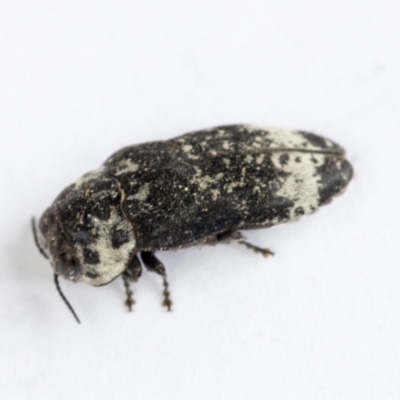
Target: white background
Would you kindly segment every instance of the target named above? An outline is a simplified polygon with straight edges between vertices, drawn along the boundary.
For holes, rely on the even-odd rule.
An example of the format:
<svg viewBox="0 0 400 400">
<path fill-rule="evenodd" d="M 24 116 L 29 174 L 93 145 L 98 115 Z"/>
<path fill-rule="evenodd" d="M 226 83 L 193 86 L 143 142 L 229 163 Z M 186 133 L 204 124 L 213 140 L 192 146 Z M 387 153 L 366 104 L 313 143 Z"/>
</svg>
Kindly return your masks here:
<svg viewBox="0 0 400 400">
<path fill-rule="evenodd" d="M 333 399 L 400 399 L 400 276 L 399 249 L 400 155 L 400 3 L 396 1 L 214 1 L 4 1 L 0 2 L 0 325 L 0 387 L 2 399 Z M 277 256 L 268 260 L 236 245 L 158 253 L 167 267 L 175 306 L 171 314 L 161 308 L 161 281 L 146 271 L 134 290 L 137 303 L 133 314 L 123 309 L 124 293 L 121 280 L 101 288 L 61 281 L 62 287 L 84 323 L 77 325 L 54 289 L 51 268 L 35 249 L 28 221 L 32 215 L 39 216 L 63 188 L 84 173 L 99 166 L 111 153 L 128 144 L 168 138 L 205 127 L 243 122 L 309 130 L 322 134 L 345 146 L 356 173 L 346 193 L 316 213 L 294 224 L 247 233 L 251 242 L 272 248 Z"/>
</svg>

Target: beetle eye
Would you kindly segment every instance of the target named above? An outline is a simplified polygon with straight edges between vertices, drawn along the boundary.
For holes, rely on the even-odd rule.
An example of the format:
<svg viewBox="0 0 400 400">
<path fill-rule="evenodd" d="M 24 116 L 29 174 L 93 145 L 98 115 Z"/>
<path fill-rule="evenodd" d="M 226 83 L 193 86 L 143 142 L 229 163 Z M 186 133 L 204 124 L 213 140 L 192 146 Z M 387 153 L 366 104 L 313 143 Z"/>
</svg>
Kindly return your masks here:
<svg viewBox="0 0 400 400">
<path fill-rule="evenodd" d="M 57 275 L 61 275 L 68 279 L 72 279 L 72 280 L 78 276 L 79 272 L 79 267 L 77 263 L 68 251 L 64 253 L 61 253 L 59 257 L 58 258 L 56 265 L 56 271 Z"/>
</svg>

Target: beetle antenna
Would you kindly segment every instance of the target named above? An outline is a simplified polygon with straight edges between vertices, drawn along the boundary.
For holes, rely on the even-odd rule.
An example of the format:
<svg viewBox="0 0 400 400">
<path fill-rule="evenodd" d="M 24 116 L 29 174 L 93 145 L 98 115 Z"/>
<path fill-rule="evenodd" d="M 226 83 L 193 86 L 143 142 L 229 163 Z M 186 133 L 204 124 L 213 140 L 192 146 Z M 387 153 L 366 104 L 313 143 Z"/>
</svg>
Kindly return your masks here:
<svg viewBox="0 0 400 400">
<path fill-rule="evenodd" d="M 74 317 L 76 321 L 80 324 L 80 321 L 77 315 L 71 305 L 68 301 L 65 296 L 61 290 L 58 279 L 58 275 L 56 274 L 54 274 L 54 280 L 57 290 L 61 297 L 64 302 Z"/>
<path fill-rule="evenodd" d="M 40 253 L 47 259 L 48 259 L 48 257 L 41 246 L 40 246 L 38 238 L 36 224 L 34 216 L 33 218 L 32 216 L 31 221 L 32 230 L 33 234 L 35 243 Z"/>
</svg>

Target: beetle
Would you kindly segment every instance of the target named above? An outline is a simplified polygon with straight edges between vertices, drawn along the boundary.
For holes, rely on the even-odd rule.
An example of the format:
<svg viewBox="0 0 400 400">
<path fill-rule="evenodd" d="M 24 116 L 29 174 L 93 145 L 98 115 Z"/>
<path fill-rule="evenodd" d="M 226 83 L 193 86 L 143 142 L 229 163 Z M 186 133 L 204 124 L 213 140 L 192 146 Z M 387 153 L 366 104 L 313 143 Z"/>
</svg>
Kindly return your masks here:
<svg viewBox="0 0 400 400">
<path fill-rule="evenodd" d="M 127 297 L 126 305 L 130 311 L 134 303 L 130 283 L 139 280 L 143 266 L 163 277 L 163 305 L 170 311 L 172 305 L 165 267 L 154 253 L 160 250 L 173 250 L 199 245 L 236 242 L 266 256 L 273 254 L 270 250 L 261 248 L 246 242 L 241 230 L 263 228 L 297 220 L 304 215 L 312 213 L 342 192 L 353 176 L 352 165 L 346 160 L 344 149 L 330 140 L 309 132 L 244 125 L 227 125 L 190 133 L 165 141 L 150 142 L 126 147 L 113 154 L 100 168 L 88 173 L 62 191 L 40 218 L 38 233 L 33 222 L 35 241 L 42 254 L 51 262 L 58 291 L 78 321 L 78 319 L 59 288 L 58 277 L 61 276 L 74 282 L 82 281 L 94 286 L 105 285 L 122 275 Z"/>
</svg>

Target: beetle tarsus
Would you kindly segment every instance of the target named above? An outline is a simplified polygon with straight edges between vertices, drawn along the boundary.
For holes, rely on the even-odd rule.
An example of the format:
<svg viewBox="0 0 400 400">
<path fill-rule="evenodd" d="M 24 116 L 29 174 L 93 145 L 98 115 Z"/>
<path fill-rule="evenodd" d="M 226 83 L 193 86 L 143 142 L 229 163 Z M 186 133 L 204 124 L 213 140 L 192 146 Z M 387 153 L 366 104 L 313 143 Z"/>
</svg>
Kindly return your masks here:
<svg viewBox="0 0 400 400">
<path fill-rule="evenodd" d="M 164 275 L 163 278 L 163 288 L 164 286 L 163 295 L 163 300 L 162 305 L 167 308 L 167 311 L 172 311 L 172 305 L 173 303 L 170 297 L 169 285 L 167 279 L 166 275 Z"/>
<path fill-rule="evenodd" d="M 135 302 L 133 298 L 133 292 L 130 287 L 130 277 L 126 274 L 124 273 L 122 276 L 126 294 L 126 298 L 125 305 L 128 309 L 131 312 L 135 303 Z"/>
</svg>

